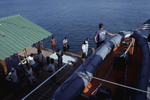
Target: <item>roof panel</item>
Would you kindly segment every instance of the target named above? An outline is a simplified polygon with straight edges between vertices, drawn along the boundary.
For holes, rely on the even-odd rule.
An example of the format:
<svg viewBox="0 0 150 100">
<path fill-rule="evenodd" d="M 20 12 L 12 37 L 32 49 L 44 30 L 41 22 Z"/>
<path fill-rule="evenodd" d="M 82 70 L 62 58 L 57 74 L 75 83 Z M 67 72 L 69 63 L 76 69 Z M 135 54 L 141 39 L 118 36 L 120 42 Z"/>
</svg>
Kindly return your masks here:
<svg viewBox="0 0 150 100">
<path fill-rule="evenodd" d="M 15 15 L 15 16 L 6 17 L 4 18 L 0 18 L 0 33 L 4 34 L 6 36 L 4 37 L 0 35 L 0 59 L 6 59 L 4 58 L 8 57 L 13 54 L 18 52 L 18 51 L 22 50 L 28 46 L 41 40 L 42 40 L 47 37 L 52 35 L 53 34 L 49 32 L 37 25 L 26 19 L 19 15 Z"/>
</svg>

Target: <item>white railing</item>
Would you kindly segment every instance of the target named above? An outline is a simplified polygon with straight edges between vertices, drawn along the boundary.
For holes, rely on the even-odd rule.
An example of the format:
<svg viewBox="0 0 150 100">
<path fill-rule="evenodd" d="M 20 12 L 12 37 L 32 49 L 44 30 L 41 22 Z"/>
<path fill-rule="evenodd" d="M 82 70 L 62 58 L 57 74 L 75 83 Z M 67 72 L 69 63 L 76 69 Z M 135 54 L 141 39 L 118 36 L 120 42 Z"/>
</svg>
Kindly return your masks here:
<svg viewBox="0 0 150 100">
<path fill-rule="evenodd" d="M 43 82 L 29 93 L 23 98 L 20 100 L 24 100 L 28 97 L 39 88 L 44 84 L 55 75 L 64 68 L 70 63 L 71 63 L 71 61 L 67 61 L 69 62 L 64 65 L 53 74 L 49 77 Z"/>
</svg>

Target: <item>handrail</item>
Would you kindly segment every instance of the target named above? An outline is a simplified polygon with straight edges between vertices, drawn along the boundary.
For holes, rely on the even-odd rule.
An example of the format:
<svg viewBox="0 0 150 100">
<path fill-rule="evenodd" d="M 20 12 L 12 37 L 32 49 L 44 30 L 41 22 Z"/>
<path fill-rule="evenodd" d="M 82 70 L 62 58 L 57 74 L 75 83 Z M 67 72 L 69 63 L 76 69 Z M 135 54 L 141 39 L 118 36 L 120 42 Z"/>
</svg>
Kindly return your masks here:
<svg viewBox="0 0 150 100">
<path fill-rule="evenodd" d="M 148 91 L 147 91 L 140 89 L 128 86 L 114 82 L 103 79 L 102 78 L 92 77 L 94 79 L 105 82 L 111 84 L 122 87 L 136 91 L 142 92 L 143 93 L 150 94 L 150 92 Z M 90 75 L 89 77 L 91 77 Z"/>
<path fill-rule="evenodd" d="M 111 84 L 125 88 L 130 89 L 136 91 L 142 92 L 143 93 L 150 94 L 150 92 L 148 91 L 147 91 L 140 89 L 129 86 L 128 86 L 114 82 L 104 79 L 96 77 L 92 76 L 94 77 L 90 76 L 88 77 L 90 77 L 96 80 L 97 80 Z M 80 74 L 78 73 L 74 73 L 78 75 Z M 81 74 L 82 74 L 82 73 L 81 72 Z"/>
<path fill-rule="evenodd" d="M 73 67 L 72 67 L 63 75 L 55 82 L 56 84 L 69 73 L 71 69 L 72 71 Z M 37 100 L 39 100 L 47 94 L 45 93 L 48 93 L 52 88 L 53 86 L 53 85 L 50 87 L 51 89 L 49 89 Z"/>
<path fill-rule="evenodd" d="M 43 82 L 33 90 L 23 98 L 20 100 L 24 100 L 34 92 L 44 84 L 56 74 L 60 71 L 65 67 L 67 66 L 65 65 L 67 65 L 72 61 L 67 61 L 69 62 L 64 65 L 53 74 L 49 77 Z"/>
</svg>

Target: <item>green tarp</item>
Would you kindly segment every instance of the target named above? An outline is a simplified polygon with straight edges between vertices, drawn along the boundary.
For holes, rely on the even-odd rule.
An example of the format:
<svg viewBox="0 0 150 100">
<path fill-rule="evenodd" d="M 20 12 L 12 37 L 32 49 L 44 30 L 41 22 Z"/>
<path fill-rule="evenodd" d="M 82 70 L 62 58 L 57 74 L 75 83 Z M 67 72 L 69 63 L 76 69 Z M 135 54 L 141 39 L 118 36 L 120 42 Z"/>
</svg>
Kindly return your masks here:
<svg viewBox="0 0 150 100">
<path fill-rule="evenodd" d="M 52 35 L 53 34 L 49 32 L 39 26 L 28 20 L 19 15 L 15 15 L 15 16 L 6 17 L 4 18 L 0 18 L 0 59 L 4 59 L 9 56 L 22 50 L 28 46 L 41 40 L 42 40 L 47 37 Z"/>
</svg>

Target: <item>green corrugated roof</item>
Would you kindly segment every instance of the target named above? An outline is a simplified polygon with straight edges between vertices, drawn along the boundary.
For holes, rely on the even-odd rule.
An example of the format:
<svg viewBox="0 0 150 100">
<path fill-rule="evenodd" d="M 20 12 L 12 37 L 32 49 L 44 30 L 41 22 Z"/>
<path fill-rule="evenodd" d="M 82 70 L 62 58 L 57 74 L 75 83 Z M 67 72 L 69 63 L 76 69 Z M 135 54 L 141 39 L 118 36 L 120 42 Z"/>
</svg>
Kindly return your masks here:
<svg viewBox="0 0 150 100">
<path fill-rule="evenodd" d="M 39 26 L 28 20 L 19 15 L 14 15 L 16 16 L 11 16 L 3 18 L 0 18 L 0 33 L 6 36 L 4 38 L 1 34 L 0 37 L 0 59 L 4 59 L 9 56 L 22 50 L 28 46 L 39 41 L 44 39 L 53 34 L 49 32 Z"/>
</svg>

